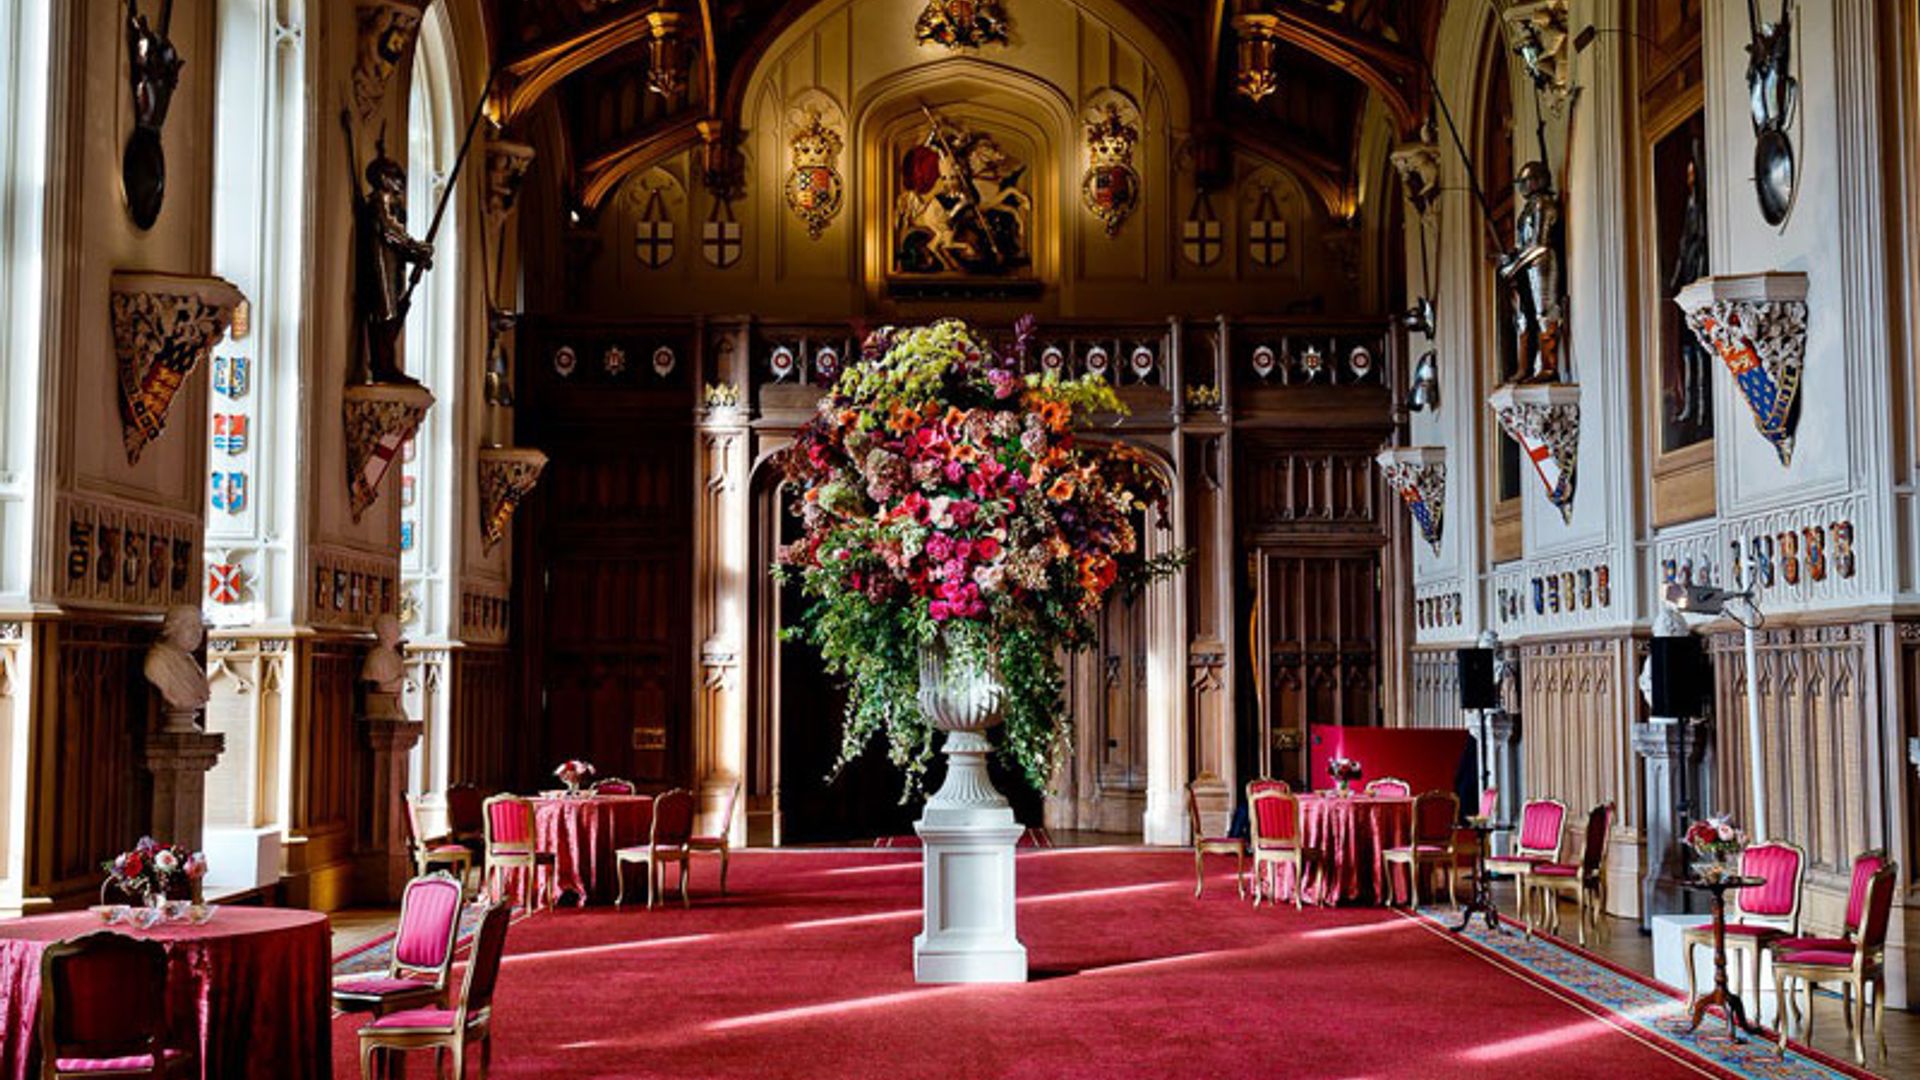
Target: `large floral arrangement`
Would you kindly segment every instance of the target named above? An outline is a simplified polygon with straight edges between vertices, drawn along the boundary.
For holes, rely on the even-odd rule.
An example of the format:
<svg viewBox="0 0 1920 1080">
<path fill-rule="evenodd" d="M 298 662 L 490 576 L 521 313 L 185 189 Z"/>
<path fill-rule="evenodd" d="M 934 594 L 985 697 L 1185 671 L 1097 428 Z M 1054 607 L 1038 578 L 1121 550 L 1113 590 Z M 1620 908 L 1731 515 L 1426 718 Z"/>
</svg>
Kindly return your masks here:
<svg viewBox="0 0 1920 1080">
<path fill-rule="evenodd" d="M 208 869 L 204 853 L 190 851 L 183 845 L 162 843 L 149 836 L 141 838 L 134 848 L 102 864 L 112 883 L 123 895 L 144 897 L 151 904 L 165 898 L 171 884 L 177 880 L 191 882 L 203 877 Z"/>
<path fill-rule="evenodd" d="M 938 642 L 958 664 L 996 673 L 1004 687 L 1002 752 L 1043 790 L 1067 741 L 1058 653 L 1085 648 L 1096 639 L 1096 619 L 1109 592 L 1173 573 L 1183 556 L 1142 557 L 1137 523 L 1164 509 L 1166 492 L 1142 454 L 1122 444 L 1091 446 L 1076 440 L 1076 423 L 1097 412 L 1122 411 L 1112 387 L 1099 377 L 1022 372 L 1032 320 L 1017 323 L 1012 348 L 1000 353 L 957 319 L 913 329 L 884 328 L 867 337 L 858 359 L 847 365 L 782 460 L 805 536 L 780 550 L 778 576 L 799 581 L 811 603 L 792 635 L 818 646 L 829 671 L 846 679 L 849 697 L 838 762 L 852 761 L 874 737 L 885 736 L 890 759 L 906 771 L 908 794 L 916 790 L 935 747 L 916 700 L 919 650 Z"/>
<path fill-rule="evenodd" d="M 1742 851 L 1747 845 L 1747 838 L 1743 832 L 1732 824 L 1729 816 L 1723 815 L 1695 821 L 1688 828 L 1683 839 L 1699 855 L 1710 858 L 1724 860 Z"/>
</svg>

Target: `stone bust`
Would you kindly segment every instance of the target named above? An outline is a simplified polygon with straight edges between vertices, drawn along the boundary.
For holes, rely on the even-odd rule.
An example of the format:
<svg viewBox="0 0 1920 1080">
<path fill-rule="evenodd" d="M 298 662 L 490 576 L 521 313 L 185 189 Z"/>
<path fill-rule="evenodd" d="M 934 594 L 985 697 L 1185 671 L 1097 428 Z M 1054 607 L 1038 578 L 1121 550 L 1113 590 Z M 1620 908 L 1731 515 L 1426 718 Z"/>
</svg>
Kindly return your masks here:
<svg viewBox="0 0 1920 1080">
<path fill-rule="evenodd" d="M 144 661 L 143 674 L 159 694 L 168 714 L 194 714 L 205 708 L 210 696 L 207 674 L 196 654 L 204 638 L 204 626 L 200 610 L 194 606 L 178 605 L 168 609 L 164 618 L 160 639 L 149 648 Z"/>
<path fill-rule="evenodd" d="M 360 673 L 360 681 L 367 685 L 370 693 L 399 695 L 403 690 L 405 673 L 403 658 L 400 651 L 401 629 L 398 619 L 390 614 L 381 614 L 374 622 L 375 645 L 369 652 Z"/>
</svg>

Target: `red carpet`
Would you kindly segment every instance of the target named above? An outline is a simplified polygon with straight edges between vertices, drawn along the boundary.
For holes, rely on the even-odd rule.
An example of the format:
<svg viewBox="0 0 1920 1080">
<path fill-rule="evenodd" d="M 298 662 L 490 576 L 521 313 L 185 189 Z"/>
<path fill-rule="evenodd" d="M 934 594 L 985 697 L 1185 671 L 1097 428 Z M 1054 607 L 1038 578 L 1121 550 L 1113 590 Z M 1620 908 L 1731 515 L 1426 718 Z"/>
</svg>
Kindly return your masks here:
<svg viewBox="0 0 1920 1080">
<path fill-rule="evenodd" d="M 1230 875 L 1216 875 L 1204 900 L 1193 900 L 1190 854 L 1144 850 L 1056 849 L 1020 854 L 1020 925 L 1035 981 L 1012 987 L 920 987 L 911 978 L 911 939 L 919 924 L 918 852 L 758 851 L 735 855 L 729 898 L 717 897 L 714 863 L 698 863 L 693 909 L 562 910 L 514 925 L 496 1003 L 494 1075 L 504 1077 L 1048 1078 L 1168 1077 L 1478 1077 L 1507 1072 L 1556 1077 L 1724 1076 L 1718 1068 L 1652 1044 L 1414 920 L 1380 909 L 1257 910 L 1235 899 Z M 339 1077 L 357 1076 L 357 1018 L 343 1018 L 334 1029 Z"/>
</svg>

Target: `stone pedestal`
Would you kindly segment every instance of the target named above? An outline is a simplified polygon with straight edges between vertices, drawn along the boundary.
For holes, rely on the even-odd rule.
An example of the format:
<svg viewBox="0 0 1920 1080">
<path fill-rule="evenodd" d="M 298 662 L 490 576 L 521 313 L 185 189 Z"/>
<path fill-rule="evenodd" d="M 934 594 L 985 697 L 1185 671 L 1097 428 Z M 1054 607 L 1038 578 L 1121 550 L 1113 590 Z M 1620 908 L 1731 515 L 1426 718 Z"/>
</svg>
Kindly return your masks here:
<svg viewBox="0 0 1920 1080">
<path fill-rule="evenodd" d="M 1499 792 L 1495 817 L 1497 821 L 1517 823 L 1522 802 L 1521 780 L 1517 747 L 1520 723 L 1514 715 L 1503 710 L 1491 710 L 1482 713 L 1478 725 L 1478 732 L 1486 758 L 1489 781 Z M 1505 854 L 1514 833 L 1497 833 L 1492 839 L 1491 847 L 1494 854 Z"/>
<path fill-rule="evenodd" d="M 367 831 L 356 859 L 356 892 L 367 902 L 396 902 L 414 870 L 406 839 L 404 796 L 408 789 L 408 755 L 422 736 L 423 724 L 413 720 L 368 716 L 357 721 L 371 750 L 371 774 L 367 790 Z M 371 706 L 380 694 L 368 694 Z"/>
<path fill-rule="evenodd" d="M 191 724 L 186 732 L 169 729 L 148 734 L 142 752 L 142 765 L 154 778 L 148 829 L 151 835 L 164 842 L 181 844 L 191 850 L 201 850 L 203 844 L 206 773 L 212 769 L 224 747 L 224 735 L 201 731 Z"/>
<path fill-rule="evenodd" d="M 945 746 L 949 774 L 940 791 L 930 799 L 916 829 L 923 842 L 923 932 L 914 939 L 915 979 L 919 983 L 1024 982 L 1027 977 L 1027 952 L 1016 937 L 1015 846 L 1023 831 L 1006 799 L 988 782 L 985 757 L 992 746 L 979 731 L 950 731 Z"/>
<path fill-rule="evenodd" d="M 1706 740 L 1705 728 L 1696 723 L 1659 719 L 1633 725 L 1632 748 L 1643 759 L 1642 776 L 1645 805 L 1644 836 L 1647 868 L 1642 880 L 1642 930 L 1650 929 L 1652 916 L 1687 911 L 1687 895 L 1680 885 L 1688 870 L 1679 843 L 1682 813 L 1691 813 L 1699 798 L 1699 764 Z"/>
</svg>

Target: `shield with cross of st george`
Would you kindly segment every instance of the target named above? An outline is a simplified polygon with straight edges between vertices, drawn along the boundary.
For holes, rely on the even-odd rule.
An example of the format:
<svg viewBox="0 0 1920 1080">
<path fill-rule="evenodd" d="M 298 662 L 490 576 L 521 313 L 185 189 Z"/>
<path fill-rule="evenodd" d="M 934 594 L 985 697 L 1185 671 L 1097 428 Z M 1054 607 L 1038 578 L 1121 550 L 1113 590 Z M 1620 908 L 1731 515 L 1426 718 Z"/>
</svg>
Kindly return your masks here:
<svg viewBox="0 0 1920 1080">
<path fill-rule="evenodd" d="M 705 261 L 717 268 L 726 269 L 738 262 L 743 253 L 742 227 L 733 219 L 730 202 L 716 200 L 711 214 L 702 226 L 702 254 Z"/>
<path fill-rule="evenodd" d="M 1254 213 L 1247 226 L 1248 254 L 1255 265 L 1265 268 L 1279 267 L 1287 258 L 1289 233 L 1287 222 L 1280 214 L 1271 188 L 1263 188 Z"/>
<path fill-rule="evenodd" d="M 1187 261 L 1199 267 L 1208 267 L 1218 261 L 1224 250 L 1222 225 L 1215 216 L 1206 192 L 1199 192 L 1188 217 L 1183 223 L 1182 254 Z"/>
<path fill-rule="evenodd" d="M 641 264 L 650 269 L 661 269 L 673 259 L 675 244 L 674 223 L 668 219 L 661 193 L 657 190 L 651 193 L 641 218 L 634 224 L 634 243 L 636 255 Z"/>
</svg>

